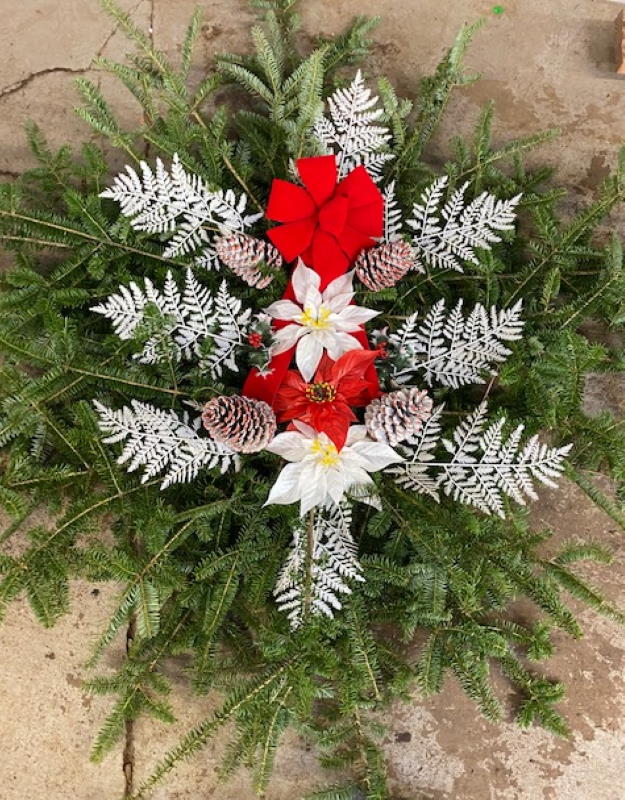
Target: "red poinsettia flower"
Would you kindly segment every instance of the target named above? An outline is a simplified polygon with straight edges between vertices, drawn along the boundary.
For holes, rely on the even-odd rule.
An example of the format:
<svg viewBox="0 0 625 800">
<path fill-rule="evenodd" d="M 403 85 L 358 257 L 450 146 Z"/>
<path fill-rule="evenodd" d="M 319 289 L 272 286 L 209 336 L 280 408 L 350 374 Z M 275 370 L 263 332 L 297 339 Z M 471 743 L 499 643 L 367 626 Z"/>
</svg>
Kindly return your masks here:
<svg viewBox="0 0 625 800">
<path fill-rule="evenodd" d="M 375 237 L 381 237 L 383 230 L 383 198 L 378 188 L 363 166 L 356 167 L 341 181 L 337 183 L 337 168 L 335 155 L 297 159 L 296 164 L 303 186 L 274 178 L 266 212 L 267 219 L 285 223 L 268 231 L 268 237 L 288 262 L 292 261 L 299 256 L 321 276 L 321 290 L 331 281 L 346 272 L 361 250 L 375 245 Z"/>
<path fill-rule="evenodd" d="M 371 400 L 380 395 L 379 384 L 366 379 L 365 374 L 379 354 L 375 351 L 357 349 L 346 352 L 334 362 L 325 354 L 311 383 L 307 383 L 298 371 L 288 370 L 274 401 L 274 409 L 279 423 L 296 419 L 308 424 L 318 431 L 326 433 L 339 450 L 343 447 L 351 423 L 357 419 L 352 408 L 368 405 Z"/>
</svg>

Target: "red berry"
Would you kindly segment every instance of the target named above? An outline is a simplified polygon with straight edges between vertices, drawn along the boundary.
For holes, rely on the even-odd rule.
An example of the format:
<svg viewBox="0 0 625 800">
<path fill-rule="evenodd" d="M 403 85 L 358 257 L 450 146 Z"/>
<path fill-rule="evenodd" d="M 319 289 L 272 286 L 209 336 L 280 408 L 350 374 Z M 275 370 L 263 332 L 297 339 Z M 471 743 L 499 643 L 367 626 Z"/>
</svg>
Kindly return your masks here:
<svg viewBox="0 0 625 800">
<path fill-rule="evenodd" d="M 257 332 L 251 332 L 248 336 L 248 343 L 252 348 L 257 349 L 262 346 L 262 335 Z"/>
</svg>

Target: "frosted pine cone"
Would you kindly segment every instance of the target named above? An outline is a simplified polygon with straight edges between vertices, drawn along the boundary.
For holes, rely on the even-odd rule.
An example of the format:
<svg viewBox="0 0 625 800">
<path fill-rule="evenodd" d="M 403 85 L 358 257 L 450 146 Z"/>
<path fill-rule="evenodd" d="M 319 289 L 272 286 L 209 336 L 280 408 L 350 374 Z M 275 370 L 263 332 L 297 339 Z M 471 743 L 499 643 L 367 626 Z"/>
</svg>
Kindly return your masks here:
<svg viewBox="0 0 625 800">
<path fill-rule="evenodd" d="M 246 453 L 253 453 L 264 449 L 273 438 L 276 431 L 276 417 L 270 406 L 265 402 L 237 395 L 215 397 L 205 404 L 202 414 L 203 425 L 214 440 L 224 443 L 237 452 Z"/>
<path fill-rule="evenodd" d="M 215 249 L 221 261 L 250 286 L 260 289 L 266 288 L 273 279 L 273 275 L 263 275 L 259 269 L 259 265 L 264 262 L 269 268 L 276 269 L 280 268 L 283 262 L 279 251 L 269 242 L 261 240 L 244 233 L 234 233 L 219 237 L 215 242 Z"/>
<path fill-rule="evenodd" d="M 422 427 L 422 423 L 431 416 L 432 402 L 426 391 L 413 387 L 395 391 L 373 400 L 365 412 L 365 423 L 370 436 L 379 441 L 385 442 L 392 446 L 404 441 L 417 434 Z"/>
<path fill-rule="evenodd" d="M 361 252 L 355 263 L 356 275 L 366 287 L 372 291 L 376 291 L 393 286 L 417 263 L 414 252 L 410 244 L 401 240 L 391 242 L 387 242 Z"/>
</svg>

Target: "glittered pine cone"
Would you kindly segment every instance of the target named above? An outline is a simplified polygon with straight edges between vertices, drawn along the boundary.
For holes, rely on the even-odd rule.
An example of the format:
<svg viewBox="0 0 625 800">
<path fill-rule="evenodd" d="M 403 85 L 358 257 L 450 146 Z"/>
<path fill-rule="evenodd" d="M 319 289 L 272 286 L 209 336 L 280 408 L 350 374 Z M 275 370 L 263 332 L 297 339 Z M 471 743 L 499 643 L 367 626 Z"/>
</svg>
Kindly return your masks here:
<svg viewBox="0 0 625 800">
<path fill-rule="evenodd" d="M 365 424 L 371 437 L 379 441 L 387 443 L 392 446 L 409 439 L 418 433 L 422 426 L 423 422 L 431 416 L 433 402 L 426 391 L 413 387 L 392 392 L 375 399 L 371 403 L 365 410 Z"/>
<path fill-rule="evenodd" d="M 402 240 L 386 242 L 361 252 L 355 263 L 356 275 L 367 288 L 372 291 L 378 291 L 395 285 L 408 271 L 416 266 L 417 262 L 413 249 L 410 244 Z"/>
<path fill-rule="evenodd" d="M 276 432 L 276 420 L 274 412 L 268 404 L 262 401 L 237 395 L 231 396 L 219 396 L 212 399 L 205 404 L 202 414 L 203 425 L 213 439 L 227 445 L 234 451 L 242 453 L 253 453 L 263 450 L 273 438 Z"/>
<path fill-rule="evenodd" d="M 219 237 L 214 244 L 217 255 L 221 261 L 250 286 L 260 289 L 266 288 L 273 279 L 273 274 L 263 275 L 258 266 L 263 263 L 272 270 L 279 269 L 283 263 L 282 257 L 278 251 L 270 242 L 239 232 Z"/>
</svg>

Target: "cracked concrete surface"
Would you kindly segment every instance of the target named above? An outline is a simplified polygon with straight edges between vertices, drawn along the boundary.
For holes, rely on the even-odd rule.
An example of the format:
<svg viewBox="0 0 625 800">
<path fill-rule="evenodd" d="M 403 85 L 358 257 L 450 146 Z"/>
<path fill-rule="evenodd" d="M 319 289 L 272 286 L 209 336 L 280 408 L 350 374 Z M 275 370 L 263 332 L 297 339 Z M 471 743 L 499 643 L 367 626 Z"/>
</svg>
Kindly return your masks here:
<svg viewBox="0 0 625 800">
<path fill-rule="evenodd" d="M 337 32 L 354 13 L 382 14 L 369 67 L 371 73 L 388 73 L 400 91 L 411 96 L 421 75 L 433 67 L 462 22 L 485 14 L 490 24 L 479 34 L 468 58 L 469 69 L 482 71 L 484 80 L 457 93 L 432 153 L 442 161 L 450 135 L 469 132 L 484 100 L 495 99 L 498 141 L 557 125 L 563 136 L 533 156 L 534 162 L 555 162 L 576 206 L 588 200 L 614 160 L 619 144 L 625 140 L 625 81 L 612 74 L 612 22 L 620 7 L 598 0 L 503 0 L 504 14 L 493 16 L 491 0 L 301 0 L 305 35 Z M 451 678 L 440 697 L 396 705 L 387 718 L 388 730 L 384 744 L 393 791 L 398 800 L 622 800 L 625 765 L 625 629 L 583 610 L 586 635 L 580 643 L 558 633 L 559 652 L 544 666 L 548 674 L 565 680 L 570 690 L 562 708 L 573 728 L 571 740 L 557 740 L 540 730 L 521 731 L 508 720 L 498 728 L 482 719 Z M 128 740 L 98 766 L 87 761 L 91 741 L 108 708 L 107 701 L 87 697 L 81 685 L 91 642 L 104 625 L 116 593 L 79 582 L 73 588 L 73 612 L 54 629 L 42 630 L 24 603 L 15 604 L 0 632 L 0 740 L 5 746 L 0 768 L 0 800 L 117 800 L 132 779 L 136 786 L 180 735 L 212 711 L 217 699 L 192 697 L 177 663 L 170 666 L 179 688 L 173 699 L 179 722 L 165 728 L 140 720 L 129 733 Z M 0 176 L 12 176 L 33 164 L 19 127 L 29 118 L 39 123 L 55 145 L 80 142 L 90 133 L 72 111 L 77 100 L 72 79 L 81 74 L 99 82 L 124 122 L 136 126 L 141 116 L 127 93 L 93 65 L 97 57 L 121 58 L 128 49 L 125 40 L 92 0 L 0 0 Z M 589 575 L 616 602 L 625 603 L 625 549 L 620 531 L 571 484 L 556 492 L 546 492 L 532 510 L 536 525 L 554 527 L 557 541 L 573 536 L 593 537 L 613 547 L 616 562 L 609 568 L 590 568 Z M 153 796 L 159 800 L 250 800 L 253 796 L 244 771 L 222 786 L 214 770 L 224 743 L 217 739 L 195 760 L 185 765 Z M 245 49 L 252 16 L 244 0 L 204 0 L 205 17 L 198 57 L 198 71 L 216 51 Z M 288 734 L 281 748 L 266 800 L 295 800 L 309 789 L 333 779 L 318 768 L 313 754 L 295 734 Z M 175 57 L 196 0 L 125 0 L 121 3 L 164 51 Z M 586 403 L 589 414 L 606 405 L 619 414 L 625 411 L 623 381 L 617 377 L 589 376 Z M 123 658 L 125 642 L 120 638 L 103 667 L 108 670 Z M 512 713 L 514 701 L 504 680 L 497 677 L 500 695 Z M 522 606 L 518 614 L 532 615 L 531 608 Z"/>
</svg>

